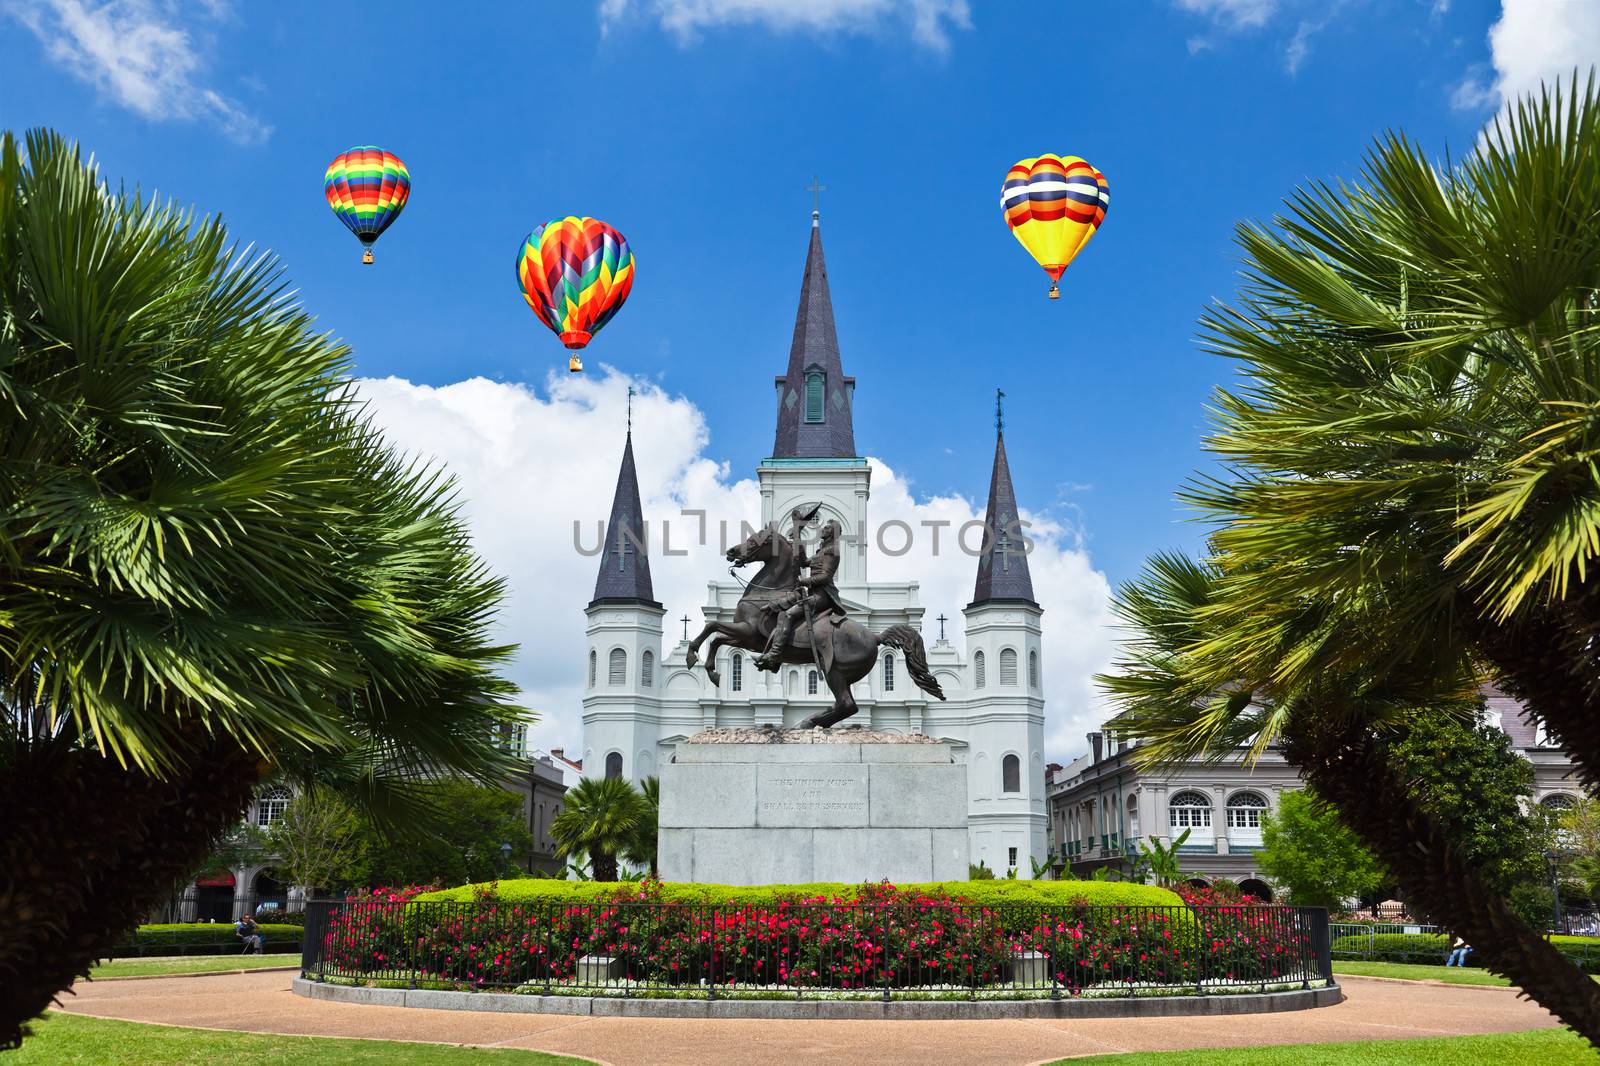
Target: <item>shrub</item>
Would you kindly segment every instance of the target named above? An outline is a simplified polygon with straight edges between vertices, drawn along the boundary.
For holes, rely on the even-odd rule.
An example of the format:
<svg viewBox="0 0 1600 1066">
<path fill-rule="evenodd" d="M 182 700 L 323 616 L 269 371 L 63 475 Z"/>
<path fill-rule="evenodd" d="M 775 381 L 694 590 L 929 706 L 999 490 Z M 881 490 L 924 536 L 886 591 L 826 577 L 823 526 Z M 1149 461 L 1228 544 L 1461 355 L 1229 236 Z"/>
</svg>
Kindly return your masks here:
<svg viewBox="0 0 1600 1066">
<path fill-rule="evenodd" d="M 215 952 L 220 947 L 224 952 L 234 949 L 242 950 L 242 942 L 236 937 L 231 923 L 160 923 L 141 925 L 113 949 L 113 957 L 126 957 L 131 955 L 190 954 Z M 303 928 L 296 924 L 264 923 L 257 926 L 267 952 L 297 950 L 302 942 Z"/>
<path fill-rule="evenodd" d="M 569 982 L 585 955 L 615 958 L 625 981 L 665 986 L 738 984 L 790 988 L 969 987 L 997 985 L 1009 980 L 1013 957 L 1030 951 L 1045 955 L 1051 981 L 1069 993 L 1107 986 L 1308 978 L 1309 935 L 1292 912 L 1266 907 L 1221 907 L 1192 912 L 1164 889 L 1116 883 L 1007 881 L 924 885 L 789 885 L 749 888 L 710 885 L 610 884 L 532 880 L 486 884 L 423 894 L 413 904 L 354 898 L 331 917 L 322 948 L 325 973 L 382 977 L 398 974 L 455 982 L 469 988 Z"/>
</svg>

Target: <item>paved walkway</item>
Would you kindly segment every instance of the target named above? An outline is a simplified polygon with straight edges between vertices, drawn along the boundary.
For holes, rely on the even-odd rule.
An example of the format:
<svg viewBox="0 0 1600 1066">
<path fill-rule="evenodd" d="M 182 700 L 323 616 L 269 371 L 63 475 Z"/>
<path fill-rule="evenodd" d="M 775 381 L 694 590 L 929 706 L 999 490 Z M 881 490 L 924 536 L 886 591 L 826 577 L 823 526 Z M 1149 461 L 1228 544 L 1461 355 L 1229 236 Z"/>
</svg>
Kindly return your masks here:
<svg viewBox="0 0 1600 1066">
<path fill-rule="evenodd" d="M 679 1020 L 506 1014 L 368 1006 L 305 999 L 290 992 L 291 973 L 268 972 L 127 982 L 80 982 L 64 1002 L 67 1011 L 101 1017 L 250 1032 L 357 1037 L 537 1049 L 582 1057 L 614 1066 L 698 1066 L 800 1060 L 819 1063 L 872 1061 L 876 1066 L 920 1066 L 948 1062 L 989 1066 L 1019 1066 L 1096 1053 L 1463 1035 L 1554 1027 L 1554 1017 L 1509 989 L 1438 985 L 1341 978 L 1348 999 L 1335 1007 L 1268 1015 L 1194 1018 L 968 1021 Z"/>
</svg>

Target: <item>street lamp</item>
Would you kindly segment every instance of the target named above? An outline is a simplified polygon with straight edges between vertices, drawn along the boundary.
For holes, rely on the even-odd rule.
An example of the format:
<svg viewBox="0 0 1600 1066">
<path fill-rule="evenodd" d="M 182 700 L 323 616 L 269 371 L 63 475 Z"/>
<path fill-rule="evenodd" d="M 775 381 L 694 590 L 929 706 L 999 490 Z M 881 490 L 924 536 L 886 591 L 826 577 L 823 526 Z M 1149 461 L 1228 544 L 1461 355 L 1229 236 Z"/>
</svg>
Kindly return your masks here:
<svg viewBox="0 0 1600 1066">
<path fill-rule="evenodd" d="M 1552 932 L 1557 934 L 1561 933 L 1562 918 L 1561 909 L 1559 879 L 1559 853 L 1552 847 L 1544 853 L 1549 867 L 1552 892 L 1553 918 Z"/>
<path fill-rule="evenodd" d="M 500 846 L 501 861 L 500 868 L 500 873 L 503 878 L 509 867 L 509 863 L 512 850 L 512 846 L 507 842 Z"/>
</svg>

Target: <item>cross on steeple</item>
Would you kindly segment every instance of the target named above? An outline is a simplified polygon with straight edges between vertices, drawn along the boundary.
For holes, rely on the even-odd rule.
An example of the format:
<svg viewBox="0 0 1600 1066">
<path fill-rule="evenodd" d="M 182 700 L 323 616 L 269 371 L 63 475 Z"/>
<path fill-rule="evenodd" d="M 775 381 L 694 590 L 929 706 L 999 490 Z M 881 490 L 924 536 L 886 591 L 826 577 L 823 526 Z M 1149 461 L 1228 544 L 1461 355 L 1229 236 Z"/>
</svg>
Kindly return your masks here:
<svg viewBox="0 0 1600 1066">
<path fill-rule="evenodd" d="M 945 640 L 945 624 L 947 620 L 946 615 L 942 614 L 936 618 L 940 626 L 940 635 L 939 639 L 942 641 Z"/>
<path fill-rule="evenodd" d="M 805 187 L 805 191 L 810 192 L 813 196 L 813 228 L 818 227 L 820 219 L 820 196 L 822 192 L 827 191 L 827 186 L 821 184 L 818 176 L 814 175 L 811 184 Z"/>
<path fill-rule="evenodd" d="M 1003 432 L 1003 400 L 1006 394 L 1001 390 L 997 388 L 996 393 L 995 422 L 997 432 Z"/>
<path fill-rule="evenodd" d="M 627 431 L 631 436 L 631 414 L 632 400 L 636 393 L 634 388 L 630 385 L 627 391 Z"/>
<path fill-rule="evenodd" d="M 683 634 L 682 638 L 684 641 L 688 641 L 687 632 L 688 626 L 691 620 L 689 616 L 685 615 L 680 619 L 683 625 Z"/>
</svg>

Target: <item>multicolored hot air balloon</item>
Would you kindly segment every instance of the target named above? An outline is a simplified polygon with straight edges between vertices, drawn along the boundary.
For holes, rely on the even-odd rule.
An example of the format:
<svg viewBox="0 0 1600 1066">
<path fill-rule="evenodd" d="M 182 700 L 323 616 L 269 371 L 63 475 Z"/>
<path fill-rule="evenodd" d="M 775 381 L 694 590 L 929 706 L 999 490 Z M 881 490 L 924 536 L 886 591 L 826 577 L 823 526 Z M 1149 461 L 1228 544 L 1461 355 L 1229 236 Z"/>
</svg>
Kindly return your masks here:
<svg viewBox="0 0 1600 1066">
<path fill-rule="evenodd" d="M 1048 293 L 1049 299 L 1059 299 L 1058 279 L 1103 222 L 1109 202 L 1109 189 L 1105 176 L 1080 157 L 1045 155 L 1021 160 L 1010 169 L 1003 184 L 1001 205 L 1010 231 L 1053 279 Z"/>
<path fill-rule="evenodd" d="M 408 200 L 411 184 L 408 169 L 398 157 L 376 146 L 354 146 L 331 161 L 325 173 L 325 196 L 334 213 L 361 241 L 364 247 L 362 263 L 373 263 L 372 245 L 400 214 Z"/>
<path fill-rule="evenodd" d="M 578 352 L 619 312 L 631 290 L 634 274 L 634 259 L 626 239 L 610 225 L 594 218 L 569 216 L 540 225 L 524 239 L 516 257 L 517 285 L 531 309 L 573 354 L 569 357 L 569 371 L 581 373 L 583 366 Z"/>
</svg>

